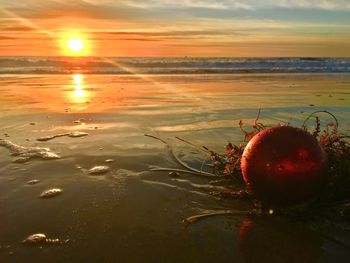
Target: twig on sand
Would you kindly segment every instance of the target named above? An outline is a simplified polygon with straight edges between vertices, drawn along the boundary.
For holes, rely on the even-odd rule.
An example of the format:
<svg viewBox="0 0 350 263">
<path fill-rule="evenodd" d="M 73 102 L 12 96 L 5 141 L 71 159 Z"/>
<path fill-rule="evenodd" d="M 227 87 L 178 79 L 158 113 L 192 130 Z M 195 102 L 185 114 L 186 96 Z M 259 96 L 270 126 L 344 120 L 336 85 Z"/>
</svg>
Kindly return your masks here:
<svg viewBox="0 0 350 263">
<path fill-rule="evenodd" d="M 335 115 L 328 111 L 324 110 L 319 110 L 321 111 L 316 111 L 310 114 L 304 121 L 302 125 L 302 127 L 306 128 L 306 124 L 309 120 L 310 118 L 314 116 L 318 113 L 325 113 L 329 115 L 335 120 L 335 124 L 338 129 L 339 124 L 337 118 L 336 119 Z"/>
<path fill-rule="evenodd" d="M 250 214 L 252 212 L 248 211 L 243 211 L 225 210 L 219 210 L 217 211 L 212 211 L 201 214 L 188 217 L 183 220 L 183 222 L 189 225 L 198 221 L 209 217 L 226 215 L 235 216 L 246 216 Z"/>
<path fill-rule="evenodd" d="M 152 138 L 158 140 L 162 142 L 170 147 L 168 143 L 164 140 L 158 137 L 152 135 L 146 134 L 144 134 L 144 136 Z"/>
<path fill-rule="evenodd" d="M 175 138 L 192 146 L 200 150 L 205 152 L 206 153 L 210 154 L 211 152 L 208 148 L 203 146 L 201 147 L 195 144 L 184 139 L 177 136 L 175 136 Z"/>
<path fill-rule="evenodd" d="M 202 172 L 196 172 L 189 170 L 180 169 L 170 168 L 152 168 L 149 170 L 153 171 L 157 171 L 172 172 L 176 172 L 188 174 L 203 176 L 212 178 L 213 177 L 217 178 L 219 176 L 215 175 L 209 175 L 205 174 Z"/>
<path fill-rule="evenodd" d="M 162 142 L 167 145 L 170 150 L 170 152 L 176 161 L 181 165 L 188 170 L 193 172 L 199 175 L 214 177 L 218 177 L 217 175 L 210 173 L 202 171 L 201 171 L 190 166 L 179 158 L 174 152 L 173 147 L 166 141 L 158 137 L 152 135 L 146 134 L 145 135 L 145 136 L 156 139 Z"/>
</svg>

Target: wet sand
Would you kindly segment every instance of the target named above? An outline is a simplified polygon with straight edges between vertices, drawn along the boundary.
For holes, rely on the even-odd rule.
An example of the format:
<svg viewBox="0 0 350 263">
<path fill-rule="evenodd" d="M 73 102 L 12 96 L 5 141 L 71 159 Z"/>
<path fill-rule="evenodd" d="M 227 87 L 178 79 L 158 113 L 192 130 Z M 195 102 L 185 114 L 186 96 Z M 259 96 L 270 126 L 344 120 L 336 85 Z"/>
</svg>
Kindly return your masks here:
<svg viewBox="0 0 350 263">
<path fill-rule="evenodd" d="M 302 223 L 279 220 L 250 219 L 244 216 L 211 218 L 186 227 L 182 222 L 183 218 L 209 210 L 247 210 L 251 207 L 243 201 L 219 200 L 209 194 L 214 188 L 209 179 L 186 174 L 171 178 L 166 172 L 150 172 L 151 167 L 182 168 L 173 159 L 165 145 L 143 134 L 149 134 L 170 140 L 177 155 L 194 167 L 200 168 L 204 154 L 173 138 L 177 136 L 220 152 L 228 141 L 239 144 L 243 137 L 238 125 L 240 119 L 248 125 L 254 122 L 258 109 L 262 108 L 261 121 L 269 126 L 285 122 L 298 126 L 314 110 L 327 110 L 336 115 L 343 131 L 350 130 L 350 75 L 342 74 L 316 75 L 291 74 L 227 75 L 178 75 L 144 76 L 76 75 L 0 75 L 0 183 L 0 262 L 7 262 L 348 262 L 350 251 L 344 244 L 350 245 L 349 223 L 327 228 L 327 239 L 324 232 L 311 230 Z M 60 158 L 46 160 L 36 155 L 18 162 L 19 155 L 12 157 L 9 142 L 28 150 L 47 148 Z M 34 233 L 44 233 L 49 239 L 70 240 L 64 244 L 42 244 L 29 246 L 21 242 Z M 43 192 L 51 189 L 63 190 L 59 194 L 46 198 L 39 198 Z M 324 115 L 325 124 L 331 119 Z M 342 240 L 342 245 L 334 240 Z"/>
</svg>

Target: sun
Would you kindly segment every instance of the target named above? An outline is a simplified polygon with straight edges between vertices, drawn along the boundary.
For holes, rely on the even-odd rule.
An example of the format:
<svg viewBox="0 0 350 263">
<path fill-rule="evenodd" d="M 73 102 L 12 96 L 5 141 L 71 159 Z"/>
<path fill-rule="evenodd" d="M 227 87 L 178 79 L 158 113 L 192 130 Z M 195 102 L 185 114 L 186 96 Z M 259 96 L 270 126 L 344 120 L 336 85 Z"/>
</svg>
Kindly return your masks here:
<svg viewBox="0 0 350 263">
<path fill-rule="evenodd" d="M 77 57 L 90 56 L 91 52 L 91 41 L 89 41 L 89 36 L 84 32 L 80 31 L 62 30 L 62 34 L 58 37 L 59 45 L 61 49 L 64 56 L 73 56 Z"/>
<path fill-rule="evenodd" d="M 71 51 L 78 54 L 79 53 L 83 51 L 84 47 L 84 43 L 82 39 L 68 39 L 67 44 L 67 46 L 70 50 Z"/>
</svg>

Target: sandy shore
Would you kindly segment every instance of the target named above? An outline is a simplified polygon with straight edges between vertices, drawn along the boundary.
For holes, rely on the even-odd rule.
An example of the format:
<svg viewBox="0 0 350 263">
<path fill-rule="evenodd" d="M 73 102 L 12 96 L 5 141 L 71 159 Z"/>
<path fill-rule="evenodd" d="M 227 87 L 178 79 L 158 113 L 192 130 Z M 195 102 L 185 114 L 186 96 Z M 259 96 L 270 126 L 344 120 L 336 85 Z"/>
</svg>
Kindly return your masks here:
<svg viewBox="0 0 350 263">
<path fill-rule="evenodd" d="M 262 108 L 261 121 L 269 126 L 287 122 L 297 126 L 314 110 L 327 110 L 336 115 L 343 131 L 350 130 L 350 75 L 343 74 L 316 75 L 291 74 L 271 75 L 186 75 L 141 76 L 81 75 L 0 75 L 0 138 L 18 146 L 10 146 L 3 142 L 0 146 L 0 262 L 112 262 L 116 260 L 124 262 L 261 262 L 269 256 L 269 262 L 288 262 L 288 251 L 300 258 L 299 262 L 345 262 L 350 256 L 349 251 L 316 231 L 312 231 L 297 223 L 274 221 L 252 220 L 243 216 L 210 218 L 185 229 L 182 218 L 208 210 L 233 209 L 239 211 L 249 209 L 249 205 L 241 201 L 217 200 L 208 193 L 214 189 L 208 179 L 187 175 L 174 178 L 165 173 L 149 171 L 150 167 L 179 167 L 161 142 L 143 135 L 150 134 L 170 139 L 178 156 L 195 167 L 200 167 L 205 155 L 173 138 L 178 136 L 218 151 L 229 141 L 238 143 L 244 138 L 237 124 L 241 120 L 249 126 L 255 120 L 258 109 Z M 42 249 L 23 245 L 21 241 L 33 233 L 45 233 L 48 237 L 71 241 L 61 245 L 42 245 Z M 344 231 L 334 228 L 331 235 L 350 245 L 350 238 Z M 59 195 L 47 199 L 39 198 L 42 192 L 52 188 L 63 189 Z M 45 160 L 35 151 L 46 148 L 60 158 Z M 272 239 L 270 255 L 262 248 L 267 237 Z M 90 169 L 96 166 L 105 166 L 102 172 L 92 173 Z M 325 115 L 322 123 L 327 123 L 330 119 Z M 31 156 L 23 159 L 23 152 Z M 270 258 L 274 251 L 281 251 Z M 50 140 L 38 140 L 49 136 Z"/>
</svg>

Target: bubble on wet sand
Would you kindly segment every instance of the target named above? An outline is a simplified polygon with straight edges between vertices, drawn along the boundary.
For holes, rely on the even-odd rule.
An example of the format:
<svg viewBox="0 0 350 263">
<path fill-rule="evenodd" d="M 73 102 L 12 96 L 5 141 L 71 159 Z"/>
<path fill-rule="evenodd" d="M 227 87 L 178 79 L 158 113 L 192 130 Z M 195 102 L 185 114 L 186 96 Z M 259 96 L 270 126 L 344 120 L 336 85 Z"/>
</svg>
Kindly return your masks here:
<svg viewBox="0 0 350 263">
<path fill-rule="evenodd" d="M 32 179 L 34 180 L 30 180 L 26 183 L 29 185 L 33 185 L 38 183 L 40 181 L 37 179 Z"/>
<path fill-rule="evenodd" d="M 23 240 L 23 243 L 32 244 L 37 244 L 45 242 L 46 238 L 46 235 L 41 233 L 35 233 L 37 234 L 33 234 L 27 237 L 27 238 Z"/>
<path fill-rule="evenodd" d="M 40 198 L 44 198 L 45 199 L 54 197 L 62 193 L 63 191 L 62 189 L 58 188 L 51 188 L 53 189 L 49 189 L 44 191 L 40 194 Z"/>
<path fill-rule="evenodd" d="M 88 133 L 84 132 L 74 131 L 76 132 L 72 132 L 67 135 L 69 137 L 75 138 L 76 137 L 83 137 L 88 135 Z"/>
<path fill-rule="evenodd" d="M 88 174 L 93 175 L 99 175 L 104 174 L 110 171 L 110 167 L 106 166 L 95 166 L 93 167 L 88 170 Z"/>
<path fill-rule="evenodd" d="M 37 234 L 32 234 L 22 241 L 23 244 L 30 245 L 60 245 L 65 244 L 69 242 L 69 239 L 63 240 L 56 238 L 55 239 L 51 238 L 47 238 L 47 237 L 45 234 L 41 233 L 35 233 Z"/>
<path fill-rule="evenodd" d="M 0 146 L 2 146 L 8 149 L 9 150 L 11 155 L 14 156 L 19 157 L 14 160 L 14 162 L 19 163 L 23 163 L 28 161 L 33 158 L 40 158 L 44 160 L 60 159 L 59 155 L 53 152 L 48 148 L 34 147 L 26 147 L 19 145 L 16 144 L 8 140 L 2 139 L 0 139 Z"/>
<path fill-rule="evenodd" d="M 65 136 L 73 138 L 84 137 L 88 135 L 90 135 L 89 134 L 85 132 L 75 131 L 76 132 L 65 133 L 53 135 L 46 136 L 38 138 L 37 141 L 47 141 L 51 140 L 55 138 L 61 137 L 65 137 Z"/>
</svg>

